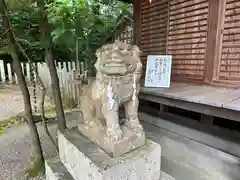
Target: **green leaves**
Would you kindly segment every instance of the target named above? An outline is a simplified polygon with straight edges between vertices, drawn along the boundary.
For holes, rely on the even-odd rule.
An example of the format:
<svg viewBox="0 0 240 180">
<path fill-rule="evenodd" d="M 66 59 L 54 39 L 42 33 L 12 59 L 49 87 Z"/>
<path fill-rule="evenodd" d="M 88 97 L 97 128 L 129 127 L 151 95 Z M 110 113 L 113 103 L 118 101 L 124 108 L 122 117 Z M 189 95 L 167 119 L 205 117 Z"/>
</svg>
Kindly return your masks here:
<svg viewBox="0 0 240 180">
<path fill-rule="evenodd" d="M 117 0 L 74 0 L 70 1 L 66 0 L 54 0 L 48 7 L 49 19 L 53 26 L 53 30 L 52 34 L 54 45 L 60 47 L 65 48 L 65 50 L 61 50 L 68 53 L 72 60 L 76 59 L 76 50 L 80 60 L 85 62 L 88 61 L 92 61 L 91 64 L 95 61 L 95 53 L 96 49 L 105 44 L 108 39 L 112 37 L 116 28 L 122 20 L 123 14 L 125 14 L 131 18 L 131 9 L 126 4 L 118 2 Z M 77 49 L 77 39 L 79 43 Z M 129 8 L 126 10 L 122 9 L 124 8 Z"/>
</svg>

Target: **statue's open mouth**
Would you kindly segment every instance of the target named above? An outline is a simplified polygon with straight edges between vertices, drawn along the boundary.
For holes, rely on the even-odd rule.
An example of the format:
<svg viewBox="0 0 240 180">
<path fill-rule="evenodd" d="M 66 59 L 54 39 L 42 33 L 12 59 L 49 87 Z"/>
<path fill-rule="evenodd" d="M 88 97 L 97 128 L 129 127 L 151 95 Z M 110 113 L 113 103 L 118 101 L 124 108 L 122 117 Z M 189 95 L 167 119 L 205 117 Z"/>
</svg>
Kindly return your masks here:
<svg viewBox="0 0 240 180">
<path fill-rule="evenodd" d="M 105 66 L 103 67 L 125 67 L 125 65 L 121 63 L 107 63 L 103 65 Z"/>
<path fill-rule="evenodd" d="M 126 67 L 126 66 L 122 59 L 118 58 L 110 58 L 112 59 L 107 62 L 103 64 L 103 67 Z"/>
</svg>

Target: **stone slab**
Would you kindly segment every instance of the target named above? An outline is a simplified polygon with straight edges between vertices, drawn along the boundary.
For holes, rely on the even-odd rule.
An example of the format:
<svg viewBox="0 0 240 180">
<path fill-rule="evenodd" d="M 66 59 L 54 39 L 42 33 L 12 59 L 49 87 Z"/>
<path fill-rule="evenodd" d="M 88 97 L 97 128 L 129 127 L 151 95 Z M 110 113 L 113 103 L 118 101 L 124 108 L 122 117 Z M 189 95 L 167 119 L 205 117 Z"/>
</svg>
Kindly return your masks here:
<svg viewBox="0 0 240 180">
<path fill-rule="evenodd" d="M 57 155 L 57 157 L 51 158 L 45 161 L 46 178 L 46 180 L 74 180 L 73 178 L 67 170 L 65 166 L 61 163 L 60 159 Z"/>
<path fill-rule="evenodd" d="M 95 144 L 83 136 L 78 132 L 77 128 L 73 128 L 75 129 L 67 130 L 64 132 L 58 132 L 59 154 L 61 161 L 75 180 L 142 180 L 160 180 L 161 154 L 161 146 L 153 141 L 147 139 L 145 145 L 135 150 L 116 158 L 112 158 L 105 152 Z"/>
<path fill-rule="evenodd" d="M 104 129 L 99 128 L 97 127 L 89 128 L 87 127 L 83 124 L 79 124 L 78 127 L 80 133 L 88 139 L 93 142 L 100 147 L 107 153 L 112 157 L 117 157 L 122 155 L 128 152 L 138 148 L 144 145 L 146 140 L 145 137 L 145 133 L 136 133 L 132 131 L 127 127 L 123 125 L 122 124 L 121 128 L 123 132 L 123 138 L 118 142 L 113 142 L 107 137 L 105 132 Z"/>
</svg>

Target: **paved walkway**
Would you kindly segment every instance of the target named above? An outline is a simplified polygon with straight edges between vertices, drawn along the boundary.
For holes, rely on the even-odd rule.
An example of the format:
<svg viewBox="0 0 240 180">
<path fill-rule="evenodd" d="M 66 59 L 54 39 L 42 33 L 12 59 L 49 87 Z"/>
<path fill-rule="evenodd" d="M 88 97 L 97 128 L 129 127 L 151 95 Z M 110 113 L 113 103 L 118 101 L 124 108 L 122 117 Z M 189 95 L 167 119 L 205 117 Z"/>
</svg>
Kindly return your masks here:
<svg viewBox="0 0 240 180">
<path fill-rule="evenodd" d="M 0 138 L 0 180 L 26 180 L 25 172 L 27 168 L 30 163 L 30 157 L 31 151 L 30 153 L 31 140 L 29 134 L 29 130 L 27 124 L 20 124 L 12 127 L 7 130 L 6 134 L 1 135 Z M 55 148 L 52 144 L 48 137 L 47 137 L 42 124 L 38 123 L 37 125 L 43 149 L 44 155 L 47 158 L 51 157 L 56 156 L 56 152 Z M 78 112 L 74 113 L 69 113 L 69 115 L 66 114 L 67 124 L 69 128 L 75 127 L 77 125 L 78 121 L 77 121 L 79 114 Z M 49 130 L 53 137 L 56 138 L 57 132 L 57 127 L 56 123 L 52 122 L 53 123 L 48 123 Z M 46 180 L 46 178 L 42 176 L 41 176 L 30 179 L 31 180 Z"/>
</svg>

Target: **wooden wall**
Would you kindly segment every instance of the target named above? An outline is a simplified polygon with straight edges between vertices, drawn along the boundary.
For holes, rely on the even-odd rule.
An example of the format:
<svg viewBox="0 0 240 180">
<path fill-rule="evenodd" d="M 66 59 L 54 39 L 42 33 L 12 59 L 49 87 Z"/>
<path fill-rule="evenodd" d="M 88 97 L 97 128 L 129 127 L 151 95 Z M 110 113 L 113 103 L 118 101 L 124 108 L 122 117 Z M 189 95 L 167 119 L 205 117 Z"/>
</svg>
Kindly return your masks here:
<svg viewBox="0 0 240 180">
<path fill-rule="evenodd" d="M 172 75 L 173 80 L 211 83 L 230 84 L 235 84 L 240 82 L 240 1 L 236 0 L 152 0 L 150 3 L 149 0 L 135 0 L 134 9 L 134 42 L 139 45 L 143 53 L 142 60 L 145 65 L 147 55 L 152 54 L 170 54 L 173 56 Z"/>
<path fill-rule="evenodd" d="M 223 34 L 221 58 L 219 74 L 219 80 L 222 81 L 227 80 L 240 81 L 240 1 L 238 0 L 226 0 L 225 13 L 224 12 L 223 25 Z"/>
</svg>

